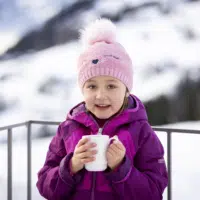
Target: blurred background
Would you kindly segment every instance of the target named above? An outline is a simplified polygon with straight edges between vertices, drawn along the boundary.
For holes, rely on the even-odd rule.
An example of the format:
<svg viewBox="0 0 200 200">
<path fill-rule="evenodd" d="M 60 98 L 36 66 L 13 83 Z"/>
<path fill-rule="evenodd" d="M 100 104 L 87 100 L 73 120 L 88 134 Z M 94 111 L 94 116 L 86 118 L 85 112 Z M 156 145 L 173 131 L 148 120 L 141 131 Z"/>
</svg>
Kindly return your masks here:
<svg viewBox="0 0 200 200">
<path fill-rule="evenodd" d="M 126 49 L 132 58 L 134 67 L 134 83 L 132 92 L 142 100 L 146 107 L 150 123 L 154 126 L 200 129 L 200 14 L 200 1 L 196 0 L 55 0 L 0 0 L 0 127 L 29 120 L 64 121 L 69 110 L 73 106 L 83 100 L 76 81 L 76 70 L 77 58 L 82 48 L 78 40 L 80 28 L 100 17 L 110 18 L 116 25 L 118 30 L 117 39 Z M 198 150 L 200 137 L 178 135 L 174 137 L 174 160 L 180 159 L 174 168 L 174 186 L 173 191 L 174 199 L 187 199 L 200 200 L 197 187 L 200 183 L 200 160 L 195 154 Z M 14 174 L 13 199 L 26 199 L 26 172 L 24 176 L 26 168 L 26 130 L 19 128 L 14 132 L 13 137 L 14 144 L 13 149 L 13 166 Z M 37 179 L 36 172 L 42 167 L 50 140 L 55 133 L 57 127 L 52 127 L 42 125 L 34 127 L 33 136 L 33 142 L 32 152 L 33 156 L 33 199 L 42 199 L 36 190 L 35 183 Z M 0 159 L 5 162 L 0 162 L 0 199 L 7 199 L 6 192 L 7 155 L 6 146 L 7 136 L 6 132 L 0 131 Z M 166 148 L 166 135 L 160 134 L 160 138 Z"/>
</svg>

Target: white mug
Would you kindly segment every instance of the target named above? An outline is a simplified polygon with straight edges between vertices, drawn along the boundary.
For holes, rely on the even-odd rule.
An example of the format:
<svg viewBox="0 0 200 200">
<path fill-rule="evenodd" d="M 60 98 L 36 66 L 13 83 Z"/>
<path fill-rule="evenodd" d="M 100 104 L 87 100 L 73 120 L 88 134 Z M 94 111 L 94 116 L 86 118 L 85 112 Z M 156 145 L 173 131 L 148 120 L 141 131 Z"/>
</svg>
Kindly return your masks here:
<svg viewBox="0 0 200 200">
<path fill-rule="evenodd" d="M 107 168 L 107 164 L 106 153 L 108 147 L 111 140 L 116 139 L 114 140 L 118 140 L 118 137 L 116 136 L 109 138 L 109 136 L 107 135 L 89 135 L 81 137 L 84 138 L 89 138 L 89 142 L 94 143 L 98 144 L 97 145 L 96 147 L 92 148 L 92 150 L 96 149 L 97 150 L 97 154 L 95 155 L 96 159 L 93 161 L 85 164 L 85 168 L 89 171 L 103 171 Z"/>
</svg>

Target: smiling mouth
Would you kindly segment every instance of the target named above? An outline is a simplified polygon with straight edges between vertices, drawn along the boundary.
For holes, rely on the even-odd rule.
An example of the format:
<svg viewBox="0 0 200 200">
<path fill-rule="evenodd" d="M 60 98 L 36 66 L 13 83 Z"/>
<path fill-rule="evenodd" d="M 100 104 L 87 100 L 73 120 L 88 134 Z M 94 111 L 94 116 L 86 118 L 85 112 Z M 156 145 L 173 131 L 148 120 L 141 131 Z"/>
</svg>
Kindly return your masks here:
<svg viewBox="0 0 200 200">
<path fill-rule="evenodd" d="M 101 109 L 105 109 L 111 106 L 109 105 L 95 105 L 96 107 Z"/>
</svg>

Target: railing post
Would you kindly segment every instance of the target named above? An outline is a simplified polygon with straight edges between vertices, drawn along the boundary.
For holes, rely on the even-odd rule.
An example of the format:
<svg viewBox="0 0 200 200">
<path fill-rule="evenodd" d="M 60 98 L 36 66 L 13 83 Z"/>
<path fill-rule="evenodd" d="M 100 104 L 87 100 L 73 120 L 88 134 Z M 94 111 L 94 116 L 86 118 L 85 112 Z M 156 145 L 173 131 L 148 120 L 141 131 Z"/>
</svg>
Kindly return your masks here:
<svg viewBox="0 0 200 200">
<path fill-rule="evenodd" d="M 172 165 L 172 153 L 171 149 L 172 151 L 171 144 L 171 136 L 172 132 L 168 131 L 167 134 L 167 160 L 168 176 L 168 200 L 172 200 L 172 189 L 171 191 L 172 185 L 171 173 Z"/>
<path fill-rule="evenodd" d="M 31 166 L 31 123 L 29 120 L 27 123 L 27 200 L 31 200 L 31 169 L 32 171 Z"/>
<path fill-rule="evenodd" d="M 12 200 L 12 129 L 8 129 L 7 138 L 7 166 L 8 164 L 7 173 L 7 198 L 8 200 Z"/>
</svg>

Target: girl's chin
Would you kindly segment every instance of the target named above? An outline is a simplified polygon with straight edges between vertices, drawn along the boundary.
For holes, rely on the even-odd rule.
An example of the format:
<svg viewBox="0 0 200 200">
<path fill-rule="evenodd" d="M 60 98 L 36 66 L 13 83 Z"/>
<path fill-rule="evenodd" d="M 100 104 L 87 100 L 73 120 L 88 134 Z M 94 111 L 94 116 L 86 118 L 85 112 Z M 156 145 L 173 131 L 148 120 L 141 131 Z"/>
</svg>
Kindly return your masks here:
<svg viewBox="0 0 200 200">
<path fill-rule="evenodd" d="M 103 120 L 103 119 L 107 119 L 111 117 L 111 115 L 107 116 L 102 116 L 96 115 L 96 117 Z"/>
<path fill-rule="evenodd" d="M 101 113 L 95 112 L 95 116 L 100 119 L 107 119 L 111 117 L 113 115 L 115 114 L 113 113 L 106 113 L 108 114 L 104 113 Z"/>
</svg>

